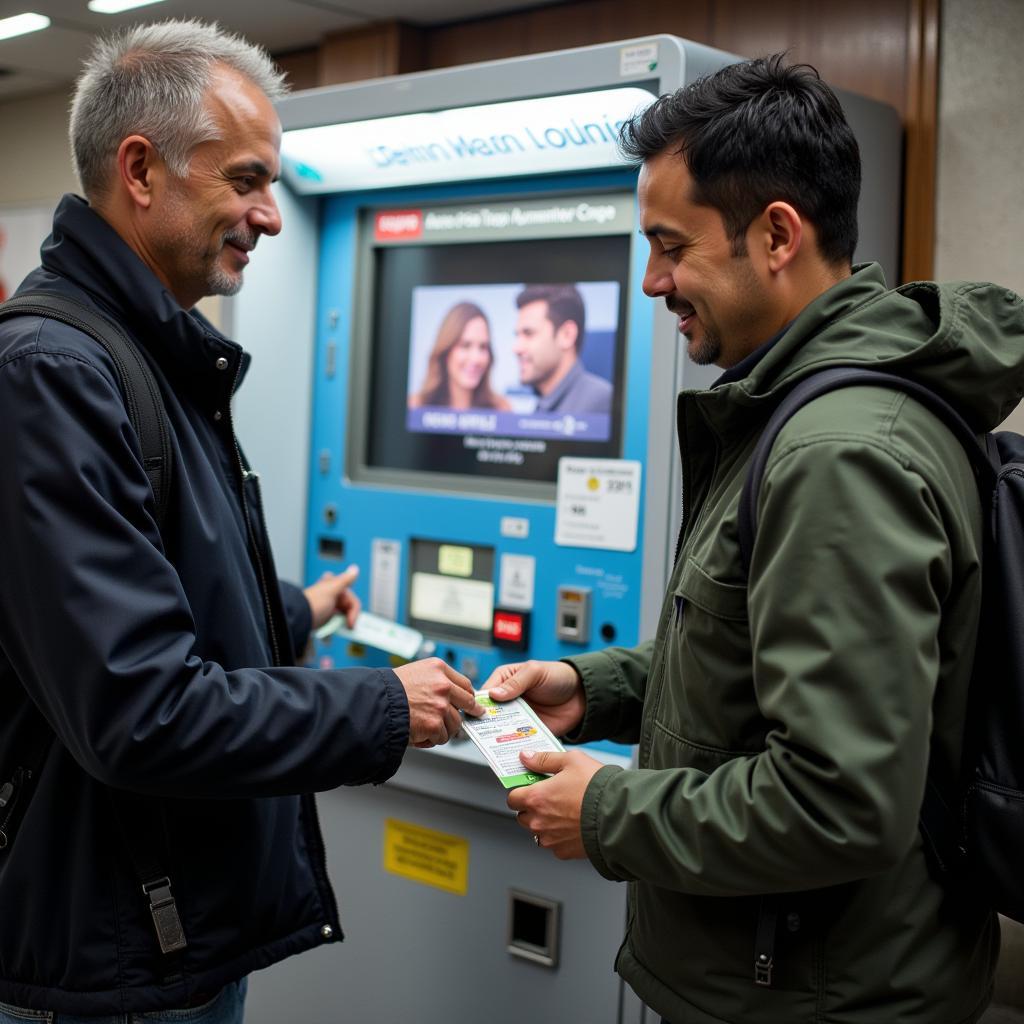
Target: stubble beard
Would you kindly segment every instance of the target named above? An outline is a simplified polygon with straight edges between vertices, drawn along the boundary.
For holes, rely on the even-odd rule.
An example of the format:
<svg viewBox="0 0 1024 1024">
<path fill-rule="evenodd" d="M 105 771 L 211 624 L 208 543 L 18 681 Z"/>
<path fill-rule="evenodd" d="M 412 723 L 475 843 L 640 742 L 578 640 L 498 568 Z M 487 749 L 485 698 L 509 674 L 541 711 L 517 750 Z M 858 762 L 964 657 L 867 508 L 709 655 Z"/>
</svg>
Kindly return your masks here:
<svg viewBox="0 0 1024 1024">
<path fill-rule="evenodd" d="M 258 237 L 256 233 L 236 228 L 227 232 L 222 236 L 219 249 L 206 256 L 206 271 L 205 282 L 208 295 L 233 296 L 239 292 L 244 282 L 243 271 L 229 272 L 220 264 L 220 257 L 229 243 L 234 243 L 242 246 L 248 250 L 253 250 Z"/>
<path fill-rule="evenodd" d="M 690 360 L 697 365 L 714 365 L 720 357 L 722 349 L 720 336 L 716 332 L 702 323 L 703 333 L 699 339 L 690 341 L 687 350 Z"/>
</svg>

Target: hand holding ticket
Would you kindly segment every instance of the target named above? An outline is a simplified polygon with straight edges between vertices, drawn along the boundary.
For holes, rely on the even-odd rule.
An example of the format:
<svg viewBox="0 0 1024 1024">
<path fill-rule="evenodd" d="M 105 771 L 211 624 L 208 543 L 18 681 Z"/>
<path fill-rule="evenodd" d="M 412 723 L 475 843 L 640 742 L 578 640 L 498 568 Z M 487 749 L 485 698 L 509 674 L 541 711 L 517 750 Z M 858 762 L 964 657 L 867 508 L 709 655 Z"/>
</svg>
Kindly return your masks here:
<svg viewBox="0 0 1024 1024">
<path fill-rule="evenodd" d="M 477 703 L 486 710 L 480 718 L 465 717 L 462 724 L 465 733 L 479 749 L 499 780 L 506 789 L 527 785 L 543 779 L 548 776 L 527 770 L 518 756 L 523 752 L 562 751 L 563 746 L 541 721 L 534 711 L 520 698 L 501 703 L 493 701 L 485 691 L 476 694 Z"/>
</svg>

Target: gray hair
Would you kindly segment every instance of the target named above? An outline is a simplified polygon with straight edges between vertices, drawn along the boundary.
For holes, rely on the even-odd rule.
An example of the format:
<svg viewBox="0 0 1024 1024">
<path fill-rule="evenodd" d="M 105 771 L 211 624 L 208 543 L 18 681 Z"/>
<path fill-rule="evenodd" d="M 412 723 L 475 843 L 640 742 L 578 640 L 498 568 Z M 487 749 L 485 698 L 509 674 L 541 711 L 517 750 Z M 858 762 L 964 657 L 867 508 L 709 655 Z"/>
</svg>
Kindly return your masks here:
<svg viewBox="0 0 1024 1024">
<path fill-rule="evenodd" d="M 226 65 L 249 79 L 273 101 L 288 92 L 283 77 L 265 50 L 212 24 L 194 20 L 171 20 L 133 27 L 97 41 L 78 79 L 71 105 L 70 136 L 74 166 L 86 198 L 102 198 L 110 186 L 111 164 L 123 139 L 137 133 L 151 141 L 173 175 L 186 177 L 192 151 L 200 143 L 218 138 L 218 130 L 204 107 L 204 96 L 216 65 Z"/>
</svg>

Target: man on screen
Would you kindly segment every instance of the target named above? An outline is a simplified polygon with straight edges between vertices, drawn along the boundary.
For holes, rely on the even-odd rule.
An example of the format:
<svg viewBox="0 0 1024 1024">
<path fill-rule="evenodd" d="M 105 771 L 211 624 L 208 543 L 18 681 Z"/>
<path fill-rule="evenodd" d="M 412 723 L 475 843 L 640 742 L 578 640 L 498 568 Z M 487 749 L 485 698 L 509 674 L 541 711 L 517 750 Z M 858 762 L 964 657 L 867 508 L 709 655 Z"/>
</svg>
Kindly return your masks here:
<svg viewBox="0 0 1024 1024">
<path fill-rule="evenodd" d="M 613 388 L 609 381 L 585 370 L 579 358 L 584 336 L 585 313 L 583 300 L 575 285 L 528 285 L 516 298 L 518 313 L 513 351 L 518 360 L 521 383 L 532 387 L 539 397 L 536 412 L 600 413 L 611 414 Z"/>
</svg>

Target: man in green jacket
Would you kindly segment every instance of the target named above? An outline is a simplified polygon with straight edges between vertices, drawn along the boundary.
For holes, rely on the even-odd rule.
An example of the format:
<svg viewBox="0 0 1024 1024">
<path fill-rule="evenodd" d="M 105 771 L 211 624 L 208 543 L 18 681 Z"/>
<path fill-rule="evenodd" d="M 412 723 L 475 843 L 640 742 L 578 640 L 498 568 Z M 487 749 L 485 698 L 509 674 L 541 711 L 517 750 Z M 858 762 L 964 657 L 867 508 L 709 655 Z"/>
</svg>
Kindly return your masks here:
<svg viewBox="0 0 1024 1024">
<path fill-rule="evenodd" d="M 724 368 L 716 386 L 677 399 L 685 502 L 678 553 L 655 639 L 630 650 L 614 648 L 554 663 L 531 662 L 499 668 L 485 685 L 497 699 L 524 694 L 555 731 L 577 742 L 606 737 L 639 745 L 637 769 L 603 766 L 578 750 L 523 760 L 553 778 L 514 792 L 508 802 L 537 843 L 561 858 L 587 857 L 603 876 L 630 883 L 627 933 L 615 966 L 647 1004 L 674 1024 L 829 1022 L 833 1024 L 956 1024 L 978 1020 L 989 999 L 998 947 L 998 924 L 988 908 L 940 886 L 930 876 L 917 824 L 928 770 L 951 790 L 958 783 L 965 706 L 979 616 L 981 508 L 967 458 L 953 435 L 917 401 L 889 389 L 859 386 L 827 394 L 798 412 L 778 436 L 764 475 L 749 583 L 741 567 L 737 535 L 738 500 L 752 450 L 770 412 L 797 381 L 832 364 L 862 365 L 912 376 L 945 396 L 981 431 L 996 426 L 1020 399 L 1024 382 L 1024 313 L 1019 297 L 996 286 L 915 284 L 890 292 L 877 265 L 852 266 L 861 167 L 856 143 L 833 92 L 806 66 L 787 67 L 779 56 L 731 66 L 654 104 L 625 127 L 623 149 L 642 163 L 638 188 L 642 230 L 651 247 L 643 289 L 675 313 L 691 359 Z"/>
</svg>

